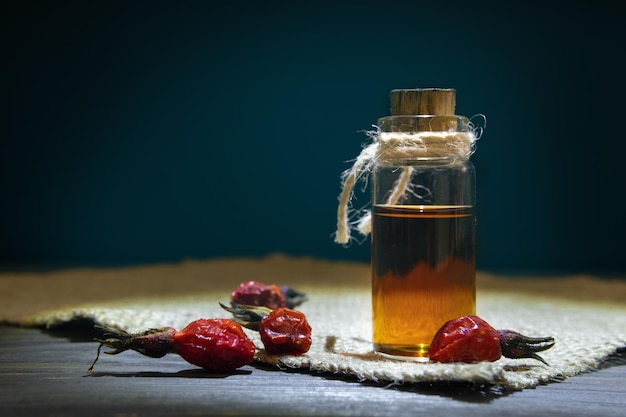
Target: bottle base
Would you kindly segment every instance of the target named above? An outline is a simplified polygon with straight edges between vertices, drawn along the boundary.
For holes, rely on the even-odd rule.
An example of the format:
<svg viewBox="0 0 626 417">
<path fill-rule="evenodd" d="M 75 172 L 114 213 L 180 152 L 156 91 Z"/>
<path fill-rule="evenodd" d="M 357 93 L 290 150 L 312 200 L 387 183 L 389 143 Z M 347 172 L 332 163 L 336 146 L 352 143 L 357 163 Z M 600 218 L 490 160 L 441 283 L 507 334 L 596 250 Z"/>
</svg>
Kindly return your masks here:
<svg viewBox="0 0 626 417">
<path fill-rule="evenodd" d="M 429 344 L 407 345 L 399 345 L 375 344 L 373 346 L 376 353 L 384 357 L 391 359 L 408 361 L 425 362 L 429 362 L 428 354 Z"/>
</svg>

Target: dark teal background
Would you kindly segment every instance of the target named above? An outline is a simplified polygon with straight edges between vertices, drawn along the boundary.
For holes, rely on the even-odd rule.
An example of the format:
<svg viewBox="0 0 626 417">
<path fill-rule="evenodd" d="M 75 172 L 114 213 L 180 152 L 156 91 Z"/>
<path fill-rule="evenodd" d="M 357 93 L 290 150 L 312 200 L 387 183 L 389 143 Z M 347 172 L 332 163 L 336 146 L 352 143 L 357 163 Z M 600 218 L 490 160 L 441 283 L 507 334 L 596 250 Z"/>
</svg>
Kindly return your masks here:
<svg viewBox="0 0 626 417">
<path fill-rule="evenodd" d="M 381 1 L 377 2 L 214 2 L 210 1 L 142 2 L 137 1 L 49 2 L 17 1 L 3 4 L 2 137 L 0 152 L 0 263 L 4 268 L 80 265 L 119 265 L 229 256 L 261 256 L 275 252 L 332 259 L 369 260 L 369 241 L 346 248 L 332 243 L 340 175 L 367 140 L 363 132 L 388 112 L 388 94 L 393 88 L 446 87 L 457 88 L 457 113 L 469 116 L 485 113 L 488 125 L 473 159 L 478 172 L 478 268 L 498 272 L 588 272 L 623 275 L 626 223 L 621 204 L 624 192 L 624 13 L 610 2 L 574 1 L 551 6 L 545 3 Z M 357 208 L 368 203 L 368 195 L 358 195 Z"/>
</svg>

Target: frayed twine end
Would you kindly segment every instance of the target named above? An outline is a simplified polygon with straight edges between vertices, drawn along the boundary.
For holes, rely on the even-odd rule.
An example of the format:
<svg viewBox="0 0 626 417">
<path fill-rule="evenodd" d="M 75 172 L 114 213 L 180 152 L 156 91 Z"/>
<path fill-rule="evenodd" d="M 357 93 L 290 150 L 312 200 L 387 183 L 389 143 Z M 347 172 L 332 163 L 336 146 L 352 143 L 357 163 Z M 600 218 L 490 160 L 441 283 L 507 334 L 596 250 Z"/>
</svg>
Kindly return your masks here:
<svg viewBox="0 0 626 417">
<path fill-rule="evenodd" d="M 351 225 L 350 220 L 351 215 L 349 207 L 355 185 L 361 178 L 367 178 L 372 168 L 377 162 L 382 161 L 389 163 L 434 156 L 455 156 L 461 159 L 468 159 L 475 150 L 475 143 L 482 135 L 486 122 L 484 115 L 476 115 L 483 118 L 483 127 L 477 127 L 469 123 L 470 130 L 466 132 L 382 132 L 378 126 L 373 126 L 375 130 L 365 131 L 366 135 L 371 138 L 373 142 L 364 148 L 356 159 L 352 167 L 342 173 L 342 186 L 337 213 L 337 230 L 335 236 L 335 242 L 341 244 L 349 244 L 351 237 L 351 229 L 354 228 L 366 237 L 371 231 L 371 210 L 363 211 L 361 217 Z M 396 182 L 386 203 L 395 204 L 402 199 L 410 188 L 410 180 L 414 169 L 407 165 Z"/>
</svg>

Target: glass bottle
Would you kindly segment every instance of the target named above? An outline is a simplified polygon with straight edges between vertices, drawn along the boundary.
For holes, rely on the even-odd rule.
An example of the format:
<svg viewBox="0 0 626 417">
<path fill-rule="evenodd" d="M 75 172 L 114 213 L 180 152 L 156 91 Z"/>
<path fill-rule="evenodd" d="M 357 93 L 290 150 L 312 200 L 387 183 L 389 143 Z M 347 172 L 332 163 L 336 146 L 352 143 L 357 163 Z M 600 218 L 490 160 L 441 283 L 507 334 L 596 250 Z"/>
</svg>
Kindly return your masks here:
<svg viewBox="0 0 626 417">
<path fill-rule="evenodd" d="M 391 115 L 378 119 L 379 141 L 387 139 L 393 142 L 391 154 L 380 150 L 371 174 L 373 198 L 371 220 L 373 337 L 374 349 L 380 353 L 394 356 L 426 358 L 429 346 L 435 333 L 446 321 L 475 313 L 475 170 L 469 158 L 473 148 L 473 131 L 467 117 L 454 115 L 456 92 L 451 89 L 418 89 L 414 90 L 392 90 L 391 95 Z M 398 141 L 410 151 L 398 151 Z"/>
</svg>

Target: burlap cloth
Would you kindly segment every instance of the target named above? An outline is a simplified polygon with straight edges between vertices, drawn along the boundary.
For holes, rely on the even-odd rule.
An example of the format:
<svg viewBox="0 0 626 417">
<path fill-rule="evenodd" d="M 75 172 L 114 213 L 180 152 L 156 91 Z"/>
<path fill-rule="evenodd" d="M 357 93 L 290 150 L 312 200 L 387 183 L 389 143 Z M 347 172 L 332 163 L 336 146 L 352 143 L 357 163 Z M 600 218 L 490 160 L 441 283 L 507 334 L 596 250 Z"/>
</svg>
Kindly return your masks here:
<svg viewBox="0 0 626 417">
<path fill-rule="evenodd" d="M 180 328 L 200 317 L 230 317 L 217 303 L 228 302 L 230 292 L 241 282 L 253 279 L 292 287 L 308 293 L 310 299 L 299 308 L 306 314 L 313 329 L 313 346 L 304 356 L 269 356 L 260 348 L 256 360 L 280 367 L 341 374 L 349 378 L 394 383 L 465 381 L 498 386 L 508 389 L 520 389 L 563 379 L 595 368 L 607 357 L 626 346 L 626 281 L 597 279 L 592 277 L 578 276 L 549 279 L 500 277 L 478 273 L 477 313 L 498 329 L 513 329 L 530 336 L 554 336 L 556 346 L 542 355 L 550 367 L 531 359 L 514 360 L 503 358 L 495 362 L 472 364 L 429 364 L 385 359 L 373 353 L 371 345 L 370 274 L 368 264 L 330 261 L 274 255 L 263 259 L 218 259 L 136 267 L 100 269 L 73 269 L 42 273 L 0 273 L 0 323 L 49 328 L 78 319 L 87 319 L 133 331 L 165 326 Z M 263 347 L 255 332 L 249 331 L 258 347 Z"/>
</svg>

